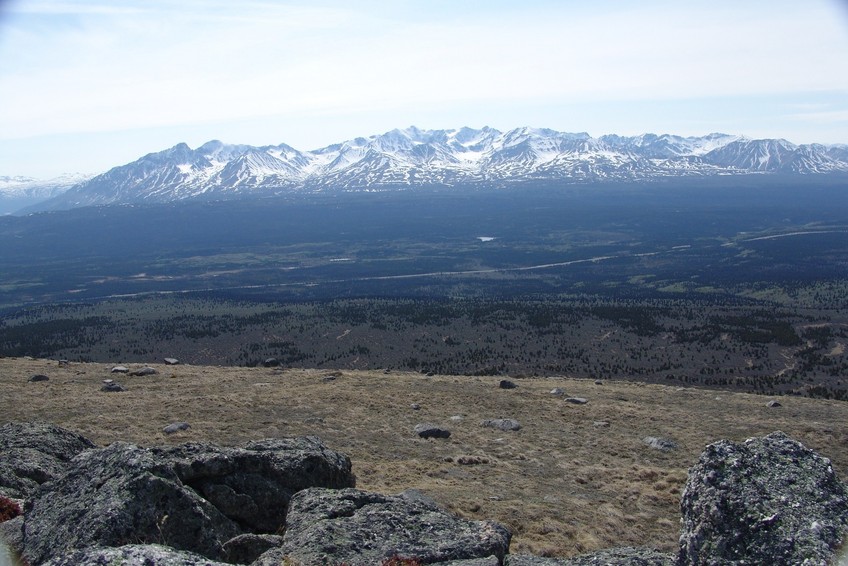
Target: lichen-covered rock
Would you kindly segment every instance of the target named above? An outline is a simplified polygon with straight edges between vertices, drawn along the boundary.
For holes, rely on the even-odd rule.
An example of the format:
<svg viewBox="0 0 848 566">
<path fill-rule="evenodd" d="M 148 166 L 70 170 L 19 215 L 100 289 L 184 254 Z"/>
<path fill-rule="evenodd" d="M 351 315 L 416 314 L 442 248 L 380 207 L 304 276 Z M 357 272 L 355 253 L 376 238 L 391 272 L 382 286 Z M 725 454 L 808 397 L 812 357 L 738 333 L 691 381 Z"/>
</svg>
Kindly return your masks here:
<svg viewBox="0 0 848 566">
<path fill-rule="evenodd" d="M 696 465 L 691 469 L 681 502 L 683 524 L 677 561 L 678 565 L 825 565 L 831 560 L 848 524 L 848 491 L 835 475 L 830 462 L 782 433 L 776 432 L 765 437 L 750 439 L 743 443 L 721 441 L 707 446 Z"/>
<path fill-rule="evenodd" d="M 251 442 L 240 448 L 224 448 L 209 444 L 194 443 L 181 446 L 146 449 L 119 442 L 104 449 L 84 452 L 72 461 L 72 466 L 65 475 L 43 486 L 26 505 L 24 527 L 24 557 L 33 565 L 72 551 L 90 547 L 115 547 L 133 543 L 166 545 L 221 561 L 226 555 L 223 543 L 244 532 L 273 533 L 283 525 L 288 501 L 296 491 L 312 486 L 347 487 L 355 483 L 348 457 L 326 448 L 317 438 L 294 438 Z"/>
<path fill-rule="evenodd" d="M 644 438 L 643 439 L 643 443 L 650 448 L 664 452 L 669 452 L 677 449 L 678 447 L 677 443 L 671 439 L 660 437 L 649 436 Z"/>
<path fill-rule="evenodd" d="M 295 492 L 311 487 L 339 488 L 354 487 L 355 481 L 349 457 L 326 447 L 317 436 L 252 441 L 239 448 L 222 448 L 212 444 L 190 443 L 175 447 L 153 449 L 157 457 L 171 462 L 180 480 L 195 490 L 221 510 L 224 514 L 248 528 L 252 532 L 275 533 L 283 523 L 289 500 Z"/>
<path fill-rule="evenodd" d="M 674 566 L 674 556 L 661 553 L 651 548 L 638 548 L 624 547 L 619 548 L 603 550 L 570 558 L 563 563 L 567 566 L 605 566 L 609 565 L 624 566 Z"/>
<path fill-rule="evenodd" d="M 235 564 L 249 564 L 256 560 L 261 555 L 271 549 L 282 546 L 282 536 L 269 534 L 258 534 L 248 533 L 237 536 L 223 544 L 226 555 L 226 561 Z"/>
<path fill-rule="evenodd" d="M 516 554 L 518 555 L 508 555 L 504 561 L 504 566 L 561 566 L 567 563 L 565 559 L 540 557 L 531 555 Z"/>
<path fill-rule="evenodd" d="M 451 435 L 451 431 L 430 423 L 420 423 L 415 426 L 414 431 L 420 438 L 449 438 Z"/>
<path fill-rule="evenodd" d="M 134 376 L 143 376 L 154 375 L 158 374 L 158 370 L 149 366 L 145 366 L 145 367 L 129 372 L 129 375 Z"/>
<path fill-rule="evenodd" d="M 521 429 L 521 425 L 517 420 L 513 419 L 497 418 L 499 419 L 486 419 L 481 422 L 481 426 L 496 429 L 503 431 L 517 431 Z"/>
<path fill-rule="evenodd" d="M 500 566 L 500 560 L 495 556 L 494 555 L 484 558 L 467 559 L 446 561 L 442 562 L 432 563 L 432 566 Z"/>
<path fill-rule="evenodd" d="M 292 498 L 282 547 L 265 553 L 252 566 L 275 566 L 287 559 L 295 563 L 312 564 L 344 563 L 353 566 L 375 565 L 390 557 L 411 558 L 426 564 L 439 562 L 495 556 L 501 561 L 508 551 L 511 535 L 507 529 L 492 521 L 471 521 L 458 518 L 424 499 L 382 495 L 354 489 L 332 490 L 315 488 L 301 491 Z"/>
<path fill-rule="evenodd" d="M 63 476 L 42 486 L 37 496 L 28 501 L 25 511 L 24 534 L 24 557 L 30 564 L 39 564 L 79 549 L 102 546 L 117 547 L 133 543 L 149 544 L 154 543 L 165 544 L 176 549 L 194 552 L 213 559 L 223 559 L 222 542 L 242 532 L 239 526 L 224 515 L 211 503 L 184 486 L 167 462 L 160 461 L 151 451 L 130 444 L 116 443 L 106 448 L 86 452 L 74 459 L 72 468 Z"/>
<path fill-rule="evenodd" d="M 55 558 L 47 562 L 43 566 L 107 566 L 111 565 L 134 566 L 230 566 L 226 563 L 210 561 L 208 558 L 188 552 L 175 550 L 166 546 L 148 544 L 146 545 L 128 545 L 115 548 L 105 547 L 95 547 L 77 550 Z"/>
<path fill-rule="evenodd" d="M 78 434 L 48 423 L 23 423 L 13 422 L 0 426 L 0 494 L 12 498 L 23 499 L 30 496 L 40 484 L 64 474 L 71 459 L 81 452 L 96 447 L 91 441 Z"/>
<path fill-rule="evenodd" d="M 593 552 L 566 559 L 560 558 L 546 558 L 527 555 L 508 555 L 503 566 L 638 566 L 674 566 L 674 557 L 648 548 L 639 548 L 623 547 Z"/>
<path fill-rule="evenodd" d="M 12 519 L 0 523 L 0 539 L 4 542 L 17 553 L 21 553 L 23 546 L 23 516 L 20 515 Z"/>
<path fill-rule="evenodd" d="M 185 422 L 175 422 L 163 427 L 162 432 L 167 435 L 175 434 L 175 433 L 188 430 L 192 427 L 189 423 Z"/>
</svg>

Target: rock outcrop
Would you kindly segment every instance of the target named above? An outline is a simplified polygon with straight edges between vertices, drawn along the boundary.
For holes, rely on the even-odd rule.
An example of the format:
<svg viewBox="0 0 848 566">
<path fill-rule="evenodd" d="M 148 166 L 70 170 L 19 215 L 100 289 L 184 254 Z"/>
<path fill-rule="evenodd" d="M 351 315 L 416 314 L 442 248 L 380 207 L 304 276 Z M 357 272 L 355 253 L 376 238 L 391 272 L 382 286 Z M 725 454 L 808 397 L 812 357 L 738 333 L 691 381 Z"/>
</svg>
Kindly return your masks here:
<svg viewBox="0 0 848 566">
<path fill-rule="evenodd" d="M 136 544 L 117 547 L 98 547 L 76 550 L 45 563 L 44 566 L 107 566 L 111 565 L 132 566 L 230 566 L 226 563 L 211 561 L 207 558 L 190 552 L 178 551 L 166 546 L 149 544 Z"/>
<path fill-rule="evenodd" d="M 823 566 L 831 561 L 848 525 L 848 493 L 845 486 L 836 476 L 830 462 L 778 431 L 763 438 L 752 438 L 743 443 L 721 441 L 707 446 L 696 465 L 691 469 L 681 502 L 683 523 L 677 564 L 684 565 L 757 564 Z"/>
<path fill-rule="evenodd" d="M 313 488 L 301 491 L 292 498 L 282 546 L 263 555 L 253 566 L 275 566 L 290 560 L 295 563 L 312 564 L 344 563 L 352 566 L 380 564 L 391 557 L 413 558 L 424 564 L 447 561 L 488 557 L 494 555 L 501 561 L 508 551 L 511 533 L 499 524 L 489 521 L 471 521 L 458 518 L 421 497 L 390 496 L 353 489 L 335 490 Z"/>
<path fill-rule="evenodd" d="M 78 454 L 95 446 L 91 441 L 80 435 L 51 424 L 34 422 L 36 423 L 8 423 L 0 427 L 0 495 L 16 499 L 23 499 L 28 497 L 44 482 L 61 476 L 68 469 L 69 461 Z"/>
<path fill-rule="evenodd" d="M 623 548 L 610 549 L 582 555 L 567 559 L 546 558 L 527 555 L 511 555 L 506 558 L 503 566 L 643 566 L 674 566 L 674 559 L 672 555 L 663 554 L 652 549 L 623 547 Z"/>
<path fill-rule="evenodd" d="M 116 443 L 104 449 L 87 451 L 77 456 L 66 474 L 44 485 L 26 505 L 23 535 L 24 556 L 33 566 L 78 550 L 94 547 L 118 547 L 130 544 L 160 544 L 197 554 L 213 560 L 223 560 L 226 556 L 225 543 L 244 532 L 273 533 L 284 525 L 286 509 L 290 498 L 296 491 L 313 486 L 340 488 L 353 486 L 355 482 L 349 458 L 328 449 L 315 437 L 252 442 L 240 448 L 224 448 L 209 444 L 188 444 L 176 447 L 145 449 L 130 444 Z"/>
<path fill-rule="evenodd" d="M 677 557 L 642 548 L 610 549 L 566 559 L 509 554 L 510 532 L 496 522 L 463 520 L 440 508 L 434 500 L 412 489 L 394 496 L 356 490 L 349 457 L 331 450 L 315 437 L 262 440 L 231 448 L 201 442 L 150 449 L 118 442 L 100 450 L 82 436 L 44 423 L 11 423 L 0 427 L 0 493 L 25 501 L 24 514 L 3 523 L 0 532 L 32 566 L 101 566 L 107 564 L 219 566 L 225 563 L 264 566 L 284 564 L 381 564 L 388 559 L 446 566 L 597 566 L 609 564 L 632 566 L 747 566 L 756 564 L 820 566 L 832 563 L 848 529 L 848 489 L 836 476 L 829 461 L 780 432 L 741 443 L 722 441 L 708 446 L 690 472 L 681 502 L 682 529 Z"/>
</svg>

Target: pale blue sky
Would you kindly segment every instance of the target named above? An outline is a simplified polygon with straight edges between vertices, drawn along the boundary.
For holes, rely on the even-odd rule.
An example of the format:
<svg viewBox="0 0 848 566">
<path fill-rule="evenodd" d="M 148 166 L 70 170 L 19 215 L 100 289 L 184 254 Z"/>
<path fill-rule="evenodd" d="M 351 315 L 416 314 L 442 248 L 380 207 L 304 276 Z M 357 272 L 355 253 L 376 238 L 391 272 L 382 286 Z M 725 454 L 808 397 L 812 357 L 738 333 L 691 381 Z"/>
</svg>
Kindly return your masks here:
<svg viewBox="0 0 848 566">
<path fill-rule="evenodd" d="M 656 133 L 701 135 L 716 131 L 753 137 L 782 137 L 796 143 L 848 143 L 848 7 L 845 0 L 603 0 L 595 1 L 389 0 L 351 1 L 195 0 L 0 0 L 0 175 L 26 175 L 44 178 L 67 172 L 98 172 L 184 141 L 195 147 L 210 139 L 257 145 L 286 143 L 303 150 L 411 125 L 429 129 L 490 126 L 502 129 L 533 126 L 594 135 Z"/>
</svg>

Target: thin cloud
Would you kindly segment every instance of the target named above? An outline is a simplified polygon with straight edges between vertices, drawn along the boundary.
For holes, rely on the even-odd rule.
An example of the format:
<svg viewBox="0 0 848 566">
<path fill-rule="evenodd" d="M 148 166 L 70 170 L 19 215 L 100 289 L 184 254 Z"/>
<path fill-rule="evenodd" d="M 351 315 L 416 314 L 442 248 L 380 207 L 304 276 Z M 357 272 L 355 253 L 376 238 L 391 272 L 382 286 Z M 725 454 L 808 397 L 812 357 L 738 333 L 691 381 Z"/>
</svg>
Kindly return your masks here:
<svg viewBox="0 0 848 566">
<path fill-rule="evenodd" d="M 121 2 L 32 0 L 12 3 L 0 25 L 0 139 L 218 124 L 223 129 L 216 137 L 227 138 L 227 127 L 242 134 L 245 121 L 272 124 L 299 123 L 302 116 L 320 117 L 314 128 L 326 129 L 325 138 L 335 139 L 332 125 L 367 120 L 365 133 L 376 133 L 379 124 L 401 119 L 390 127 L 423 121 L 476 120 L 517 126 L 531 123 L 554 127 L 557 117 L 567 124 L 569 106 L 580 106 L 580 129 L 624 132 L 644 126 L 635 109 L 646 102 L 697 100 L 681 129 L 700 120 L 725 130 L 776 128 L 781 124 L 756 125 L 754 117 L 728 111 L 728 100 L 783 97 L 802 105 L 819 93 L 848 93 L 848 73 L 839 72 L 848 60 L 848 32 L 834 2 L 751 1 L 595 3 L 529 1 L 518 5 L 501 2 L 432 2 L 425 6 L 376 0 L 358 4 L 329 0 L 308 4 L 260 1 Z M 607 108 L 632 103 L 634 111 L 621 110 L 611 125 Z M 785 123 L 798 123 L 806 110 L 795 108 L 796 117 Z M 255 137 L 270 137 L 269 132 L 257 128 Z M 674 132 L 674 123 L 659 126 Z M 597 116 L 594 127 L 585 117 Z"/>
</svg>

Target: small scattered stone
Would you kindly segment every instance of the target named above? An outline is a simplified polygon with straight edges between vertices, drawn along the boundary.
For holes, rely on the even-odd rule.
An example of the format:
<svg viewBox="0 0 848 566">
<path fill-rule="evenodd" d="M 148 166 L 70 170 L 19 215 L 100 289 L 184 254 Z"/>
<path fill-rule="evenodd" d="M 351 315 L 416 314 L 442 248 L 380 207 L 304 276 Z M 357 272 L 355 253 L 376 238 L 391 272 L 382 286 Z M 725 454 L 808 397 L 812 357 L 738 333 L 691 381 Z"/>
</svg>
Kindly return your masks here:
<svg viewBox="0 0 848 566">
<path fill-rule="evenodd" d="M 177 422 L 168 425 L 163 428 L 163 433 L 170 435 L 180 431 L 184 431 L 191 428 L 190 424 L 186 422 Z"/>
<path fill-rule="evenodd" d="M 126 390 L 119 384 L 110 379 L 104 379 L 102 388 L 101 386 L 101 391 L 106 392 L 122 392 Z"/>
<path fill-rule="evenodd" d="M 441 428 L 435 425 L 427 423 L 422 423 L 417 425 L 416 425 L 414 430 L 417 435 L 422 438 L 449 438 L 451 434 L 449 430 Z"/>
<path fill-rule="evenodd" d="M 517 385 L 513 382 L 509 380 L 501 380 L 499 384 L 499 388 L 504 389 L 513 389 L 517 388 Z"/>
<path fill-rule="evenodd" d="M 599 427 L 609 427 L 609 422 L 605 421 L 594 421 L 592 426 Z"/>
<path fill-rule="evenodd" d="M 670 439 L 658 437 L 648 436 L 643 439 L 643 443 L 647 445 L 648 447 L 665 452 L 674 450 L 678 447 L 677 443 Z"/>
<path fill-rule="evenodd" d="M 177 365 L 180 363 L 178 359 L 168 357 L 170 358 L 164 358 L 163 362 L 167 365 Z"/>
<path fill-rule="evenodd" d="M 486 458 L 478 456 L 464 455 L 456 458 L 455 462 L 460 465 L 475 465 L 488 464 L 489 460 Z"/>
<path fill-rule="evenodd" d="M 322 377 L 322 381 L 326 383 L 335 381 L 337 379 L 336 376 L 332 375 L 326 375 Z"/>
<path fill-rule="evenodd" d="M 61 366 L 68 366 L 69 364 L 69 360 L 65 359 L 62 359 L 58 360 L 58 365 Z"/>
<path fill-rule="evenodd" d="M 555 388 L 550 391 L 551 396 L 552 395 L 559 396 L 564 396 L 565 394 L 565 390 L 561 388 Z"/>
<path fill-rule="evenodd" d="M 130 372 L 129 375 L 134 376 L 143 376 L 159 374 L 157 370 L 148 366 L 146 366 L 140 369 Z"/>
<path fill-rule="evenodd" d="M 410 406 L 412 410 L 420 410 L 421 406 L 417 403 L 412 403 Z"/>
<path fill-rule="evenodd" d="M 564 400 L 569 403 L 581 405 L 589 403 L 588 402 L 588 400 L 584 398 L 576 397 L 569 397 L 565 399 Z"/>
<path fill-rule="evenodd" d="M 521 426 L 517 420 L 511 419 L 486 419 L 481 422 L 481 426 L 491 428 L 493 428 L 504 431 L 516 431 L 520 430 Z"/>
<path fill-rule="evenodd" d="M 775 400 L 772 400 L 767 403 L 767 407 L 774 408 L 780 407 L 782 406 L 781 403 Z"/>
<path fill-rule="evenodd" d="M 596 385 L 603 385 L 603 381 L 601 380 L 595 380 L 594 383 Z"/>
<path fill-rule="evenodd" d="M 451 421 L 458 422 L 463 420 L 463 416 L 459 415 L 454 415 L 450 417 L 450 419 Z"/>
<path fill-rule="evenodd" d="M 28 380 L 30 382 L 37 382 L 48 381 L 49 377 L 45 375 L 41 374 L 36 374 L 31 376 Z"/>
<path fill-rule="evenodd" d="M 128 368 L 124 366 L 115 366 L 109 371 L 112 373 L 120 373 L 125 374 L 129 372 Z"/>
</svg>

